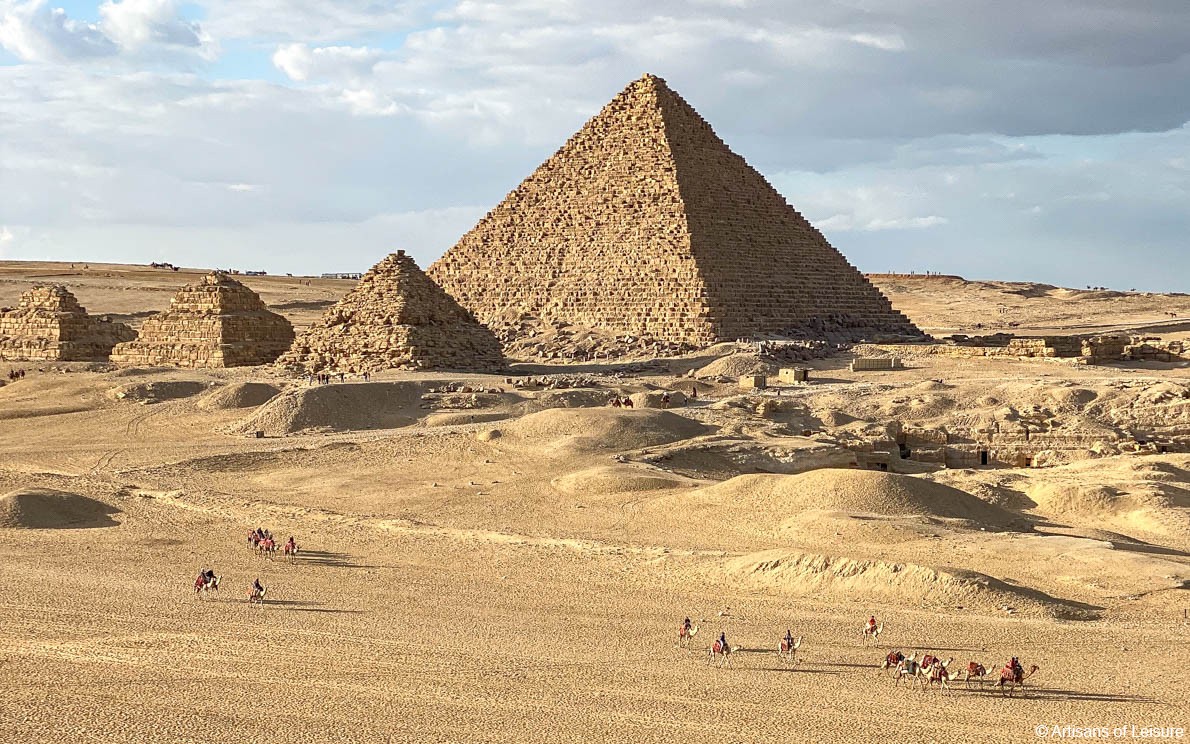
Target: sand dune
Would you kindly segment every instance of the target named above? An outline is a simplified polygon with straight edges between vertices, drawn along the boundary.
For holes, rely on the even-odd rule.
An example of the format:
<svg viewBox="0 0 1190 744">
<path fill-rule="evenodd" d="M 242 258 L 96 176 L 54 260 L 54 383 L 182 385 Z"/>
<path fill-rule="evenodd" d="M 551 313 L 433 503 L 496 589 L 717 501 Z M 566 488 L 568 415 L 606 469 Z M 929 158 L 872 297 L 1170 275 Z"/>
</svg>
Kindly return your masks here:
<svg viewBox="0 0 1190 744">
<path fill-rule="evenodd" d="M 77 494 L 47 489 L 33 488 L 14 491 L 0 496 L 0 528 L 33 529 L 58 529 L 104 527 L 119 524 L 109 516 L 120 511 L 100 501 Z"/>
<path fill-rule="evenodd" d="M 841 469 L 819 469 L 796 475 L 742 475 L 689 494 L 689 501 L 714 509 L 725 509 L 754 521 L 813 510 L 893 516 L 918 516 L 968 521 L 974 528 L 1003 529 L 1022 520 L 1008 511 L 986 503 L 963 491 L 912 476 L 882 472 Z"/>
<path fill-rule="evenodd" d="M 1057 598 L 1026 587 L 1014 586 L 978 572 L 901 563 L 856 560 L 843 557 L 772 550 L 725 560 L 721 568 L 727 580 L 743 582 L 756 589 L 771 590 L 801 596 L 835 596 L 861 602 L 890 602 L 904 606 L 919 607 L 947 606 L 989 610 L 1010 606 L 1015 613 L 1073 620 L 1092 620 L 1098 617 L 1098 608 Z"/>
<path fill-rule="evenodd" d="M 692 483 L 685 479 L 659 472 L 628 466 L 597 466 L 561 476 L 552 480 L 550 485 L 564 493 L 572 495 L 611 494 L 643 492 L 683 487 L 687 487 Z"/>
<path fill-rule="evenodd" d="M 279 385 L 259 382 L 242 382 L 229 384 L 219 388 L 204 397 L 197 405 L 206 410 L 223 410 L 256 407 L 264 404 L 280 393 L 282 389 Z"/>
<path fill-rule="evenodd" d="M 235 426 L 233 430 L 244 433 L 262 431 L 271 436 L 283 436 L 305 431 L 347 431 L 394 428 L 407 426 L 417 421 L 421 396 L 429 388 L 424 384 L 407 382 L 376 382 L 372 383 L 350 383 L 291 388 L 271 399 L 249 417 Z"/>
<path fill-rule="evenodd" d="M 606 407 L 602 408 L 552 409 L 528 415 L 509 423 L 503 427 L 508 439 L 525 446 L 546 447 L 553 452 L 595 453 L 632 450 L 672 442 L 707 433 L 711 428 L 697 422 L 671 412 L 652 409 L 628 410 Z"/>
</svg>

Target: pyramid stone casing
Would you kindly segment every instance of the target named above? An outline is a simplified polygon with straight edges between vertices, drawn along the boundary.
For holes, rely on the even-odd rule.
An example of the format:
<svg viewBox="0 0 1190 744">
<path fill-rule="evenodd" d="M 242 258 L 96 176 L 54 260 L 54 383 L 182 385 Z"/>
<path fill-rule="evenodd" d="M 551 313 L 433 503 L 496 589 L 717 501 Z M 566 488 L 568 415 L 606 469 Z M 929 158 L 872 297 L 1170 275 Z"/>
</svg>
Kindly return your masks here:
<svg viewBox="0 0 1190 744">
<path fill-rule="evenodd" d="M 627 87 L 427 271 L 429 275 L 478 318 L 496 329 L 515 325 L 524 317 L 584 325 L 670 341 L 704 344 L 726 339 L 832 329 L 853 336 L 875 331 L 920 335 L 919 331 L 753 169 L 721 141 L 705 121 L 660 79 L 647 75 Z"/>
<path fill-rule="evenodd" d="M 17 308 L 0 313 L 0 359 L 34 361 L 105 361 L 115 344 L 135 338 L 135 332 L 125 324 L 112 322 L 90 316 L 71 292 L 61 285 L 35 287 L 21 294 Z"/>
<path fill-rule="evenodd" d="M 328 310 L 322 319 L 296 340 L 278 364 L 306 372 L 332 371 L 350 373 L 388 369 L 447 369 L 463 371 L 493 371 L 504 367 L 500 343 L 493 334 L 428 278 L 404 251 L 398 251 L 383 260 L 366 273 L 354 289 Z"/>
<path fill-rule="evenodd" d="M 294 337 L 292 326 L 286 318 L 269 310 L 257 294 L 238 281 L 224 274 L 213 273 L 204 277 L 199 283 L 182 287 L 171 300 L 169 310 L 146 319 L 136 340 L 118 345 L 111 354 L 112 361 L 122 364 L 145 366 L 217 367 L 249 366 L 271 363 L 290 346 Z"/>
</svg>

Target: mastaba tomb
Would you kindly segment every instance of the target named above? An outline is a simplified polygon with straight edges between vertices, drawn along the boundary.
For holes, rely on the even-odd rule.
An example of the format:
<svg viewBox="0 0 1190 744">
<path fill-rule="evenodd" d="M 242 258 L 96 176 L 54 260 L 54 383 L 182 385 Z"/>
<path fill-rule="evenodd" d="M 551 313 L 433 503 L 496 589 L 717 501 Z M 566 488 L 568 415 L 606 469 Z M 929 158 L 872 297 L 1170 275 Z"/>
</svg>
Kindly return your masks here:
<svg viewBox="0 0 1190 744">
<path fill-rule="evenodd" d="M 290 346 L 294 338 L 292 326 L 286 318 L 269 310 L 257 294 L 237 280 L 220 273 L 210 273 L 196 284 L 184 286 L 172 299 L 168 310 L 146 319 L 138 336 L 134 341 L 119 344 L 112 352 L 111 360 L 120 364 L 146 366 L 218 367 L 248 366 L 271 363 Z"/>
<path fill-rule="evenodd" d="M 297 339 L 278 364 L 305 372 L 329 371 L 350 373 L 371 372 L 387 369 L 445 369 L 463 371 L 489 371 L 504 368 L 504 363 L 499 340 L 429 278 L 404 251 L 398 251 L 383 260 L 366 273 L 354 289 L 328 310 L 323 318 Z"/>
<path fill-rule="evenodd" d="M 128 325 L 90 316 L 74 295 L 61 285 L 35 287 L 21 294 L 18 307 L 0 312 L 0 359 L 35 361 L 105 361 L 116 344 L 135 338 L 135 333 Z"/>
<path fill-rule="evenodd" d="M 857 338 L 882 334 L 923 335 L 754 169 L 728 148 L 696 111 L 658 77 L 647 75 L 632 83 L 430 267 L 427 273 L 462 305 L 495 330 L 518 326 L 528 317 L 543 323 L 571 323 L 673 342 L 699 344 L 761 336 Z"/>
</svg>

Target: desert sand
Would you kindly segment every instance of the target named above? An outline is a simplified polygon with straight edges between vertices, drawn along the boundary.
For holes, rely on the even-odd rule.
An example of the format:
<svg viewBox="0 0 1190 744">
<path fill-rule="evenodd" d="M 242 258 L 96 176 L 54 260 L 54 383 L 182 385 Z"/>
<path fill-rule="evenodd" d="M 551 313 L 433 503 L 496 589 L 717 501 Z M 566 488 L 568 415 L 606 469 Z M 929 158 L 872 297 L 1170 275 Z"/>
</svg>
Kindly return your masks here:
<svg viewBox="0 0 1190 744">
<path fill-rule="evenodd" d="M 899 370 L 851 373 L 847 364 L 862 348 L 807 362 L 812 384 L 748 394 L 729 378 L 773 363 L 730 344 L 672 359 L 559 363 L 516 359 L 507 375 L 389 372 L 318 386 L 265 366 L 214 370 L 140 369 L 89 363 L 2 363 L 27 372 L 0 393 L 0 742 L 731 741 L 1036 741 L 1035 726 L 1182 726 L 1190 724 L 1184 671 L 1190 663 L 1190 453 L 1083 449 L 1078 438 L 1139 423 L 1176 433 L 1190 389 L 1190 368 L 1178 363 L 1082 366 L 1046 361 L 915 357 Z M 876 280 L 898 308 L 928 333 L 994 331 L 1004 303 L 1024 329 L 1146 329 L 1190 310 L 1190 299 L 917 277 Z M 1074 444 L 1034 467 L 947 468 L 906 458 L 885 471 L 856 468 L 854 445 L 893 421 L 926 428 L 1037 417 L 1054 432 L 1070 431 Z M 38 282 L 64 283 L 91 312 L 137 325 L 197 274 L 124 265 L 0 263 L 0 306 Z M 1012 655 L 1041 669 L 1014 696 L 958 681 L 945 693 L 897 685 L 877 667 L 890 650 L 980 662 L 995 673 Z M 351 288 L 352 282 L 291 277 L 240 277 L 300 330 Z M 301 546 L 297 561 L 258 556 L 245 543 L 256 526 Z M 721 631 L 739 649 L 727 667 L 708 664 L 708 647 Z M 203 567 L 223 577 L 218 594 L 197 596 L 192 582 Z M 794 664 L 774 653 L 786 628 L 804 639 Z M 878 642 L 864 644 L 860 626 L 872 614 L 885 625 Z M 700 629 L 688 648 L 678 648 L 677 629 L 687 615 Z M 256 577 L 269 589 L 262 607 L 245 599 Z M 564 382 L 523 388 L 507 381 L 529 376 Z M 611 395 L 634 396 L 631 411 L 605 405 Z M 673 390 L 671 409 L 659 409 L 661 390 Z"/>
</svg>

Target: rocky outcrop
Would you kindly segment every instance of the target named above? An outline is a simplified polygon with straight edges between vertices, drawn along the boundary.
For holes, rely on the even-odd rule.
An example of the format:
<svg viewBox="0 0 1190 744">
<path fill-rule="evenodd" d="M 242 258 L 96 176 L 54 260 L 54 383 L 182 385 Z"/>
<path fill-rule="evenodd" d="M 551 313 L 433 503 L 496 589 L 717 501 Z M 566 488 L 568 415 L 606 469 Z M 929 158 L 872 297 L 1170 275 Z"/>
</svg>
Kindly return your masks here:
<svg viewBox="0 0 1190 744">
<path fill-rule="evenodd" d="M 111 360 L 120 364 L 144 366 L 218 367 L 248 366 L 271 363 L 290 346 L 294 338 L 292 326 L 284 317 L 269 311 L 258 295 L 240 282 L 224 274 L 211 272 L 196 284 L 183 287 L 171 300 L 169 310 L 146 319 L 136 340 L 118 345 L 111 353 Z"/>
<path fill-rule="evenodd" d="M 850 340 L 887 333 L 918 337 L 922 334 L 756 171 L 729 149 L 702 118 L 660 79 L 647 74 L 627 87 L 427 271 L 431 277 L 466 308 L 499 333 L 529 324 L 573 324 L 665 343 L 704 345 L 721 340 L 772 335 Z"/>
<path fill-rule="evenodd" d="M 500 343 L 493 334 L 424 274 L 404 251 L 397 251 L 372 268 L 352 291 L 328 310 L 323 318 L 299 338 L 277 363 L 295 371 L 308 372 L 332 371 L 349 373 L 372 372 L 387 369 L 443 369 L 463 371 L 494 371 L 504 367 Z"/>
<path fill-rule="evenodd" d="M 0 312 L 0 359 L 36 361 L 105 361 L 116 344 L 136 338 L 135 332 L 126 325 L 90 316 L 73 295 L 62 285 L 34 287 L 21 295 L 18 308 Z"/>
</svg>

